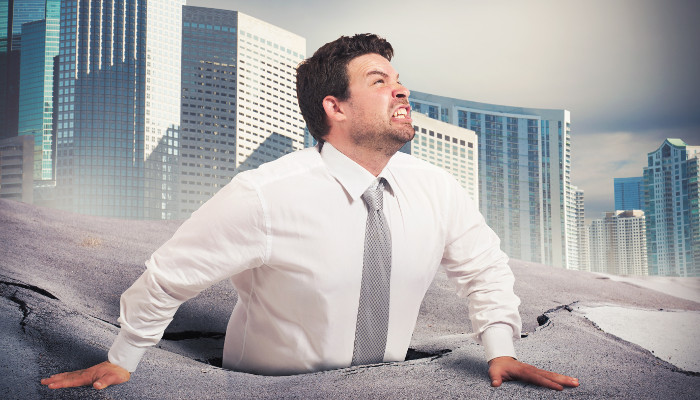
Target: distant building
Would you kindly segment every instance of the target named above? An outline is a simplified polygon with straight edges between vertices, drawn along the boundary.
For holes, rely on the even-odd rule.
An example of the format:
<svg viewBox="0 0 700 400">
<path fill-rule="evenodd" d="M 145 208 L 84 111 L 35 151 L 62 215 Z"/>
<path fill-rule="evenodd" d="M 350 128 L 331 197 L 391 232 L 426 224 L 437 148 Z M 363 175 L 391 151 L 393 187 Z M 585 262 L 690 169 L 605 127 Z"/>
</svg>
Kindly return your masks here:
<svg viewBox="0 0 700 400">
<path fill-rule="evenodd" d="M 304 147 L 304 123 L 296 99 L 296 65 L 305 58 L 306 42 L 304 38 L 265 22 L 235 11 L 185 6 L 183 10 L 182 41 L 181 152 L 180 157 L 179 218 L 186 218 L 241 171 L 252 168 Z"/>
<path fill-rule="evenodd" d="M 56 200 L 59 208 L 90 215 L 135 219 L 165 219 L 177 217 L 181 86 L 180 61 L 183 0 L 117 1 L 63 1 L 61 5 L 57 98 L 53 104 L 57 115 Z"/>
<path fill-rule="evenodd" d="M 585 213 L 584 190 L 574 187 L 575 196 L 576 218 L 576 224 L 578 232 L 578 269 L 582 271 L 590 271 L 589 252 L 588 229 L 585 220 Z"/>
<path fill-rule="evenodd" d="M 629 177 L 627 178 L 614 178 L 614 187 L 615 209 L 618 210 L 639 210 L 643 209 L 643 189 L 644 177 Z"/>
<path fill-rule="evenodd" d="M 412 117 L 415 133 L 414 139 L 403 147 L 402 151 L 442 168 L 451 173 L 464 188 L 477 205 L 479 200 L 478 183 L 478 139 L 473 131 L 450 124 L 432 119 L 418 113 L 413 113 Z"/>
<path fill-rule="evenodd" d="M 700 154 L 700 146 L 690 146 L 680 139 L 666 139 L 658 149 L 648 154 L 648 164 L 644 169 L 644 209 L 646 217 L 646 227 L 649 273 L 653 275 L 672 276 L 700 276 L 700 240 L 698 214 L 700 210 L 698 192 L 698 158 Z"/>
<path fill-rule="evenodd" d="M 17 136 L 18 132 L 19 109 L 20 73 L 20 62 L 22 42 L 22 25 L 29 22 L 54 18 L 53 11 L 57 11 L 61 0 L 2 0 L 0 4 L 0 139 Z"/>
<path fill-rule="evenodd" d="M 644 213 L 640 210 L 630 210 L 620 211 L 607 212 L 603 219 L 593 220 L 589 229 L 590 253 L 590 264 L 592 272 L 601 272 L 619 275 L 648 275 L 646 244 L 645 223 Z"/>
<path fill-rule="evenodd" d="M 60 0 L 47 0 L 46 5 L 46 14 L 45 19 L 26 23 L 22 25 L 22 47 L 20 61 L 18 134 L 33 136 L 35 145 L 34 165 L 34 180 L 54 180 L 54 157 L 55 153 L 53 131 L 53 93 L 54 57 L 58 55 L 59 49 L 59 32 Z"/>
<path fill-rule="evenodd" d="M 478 138 L 479 202 L 481 211 L 487 222 L 501 238 L 503 250 L 514 258 L 578 270 L 578 231 L 576 223 L 575 194 L 570 183 L 570 111 L 514 107 L 482 103 L 445 97 L 412 91 L 410 100 L 414 115 L 418 113 L 474 131 Z"/>
<path fill-rule="evenodd" d="M 4 139 L 0 139 L 0 198 L 9 199 L 29 203 L 33 203 L 33 193 L 34 141 L 32 137 L 26 136 L 14 137 Z"/>
</svg>

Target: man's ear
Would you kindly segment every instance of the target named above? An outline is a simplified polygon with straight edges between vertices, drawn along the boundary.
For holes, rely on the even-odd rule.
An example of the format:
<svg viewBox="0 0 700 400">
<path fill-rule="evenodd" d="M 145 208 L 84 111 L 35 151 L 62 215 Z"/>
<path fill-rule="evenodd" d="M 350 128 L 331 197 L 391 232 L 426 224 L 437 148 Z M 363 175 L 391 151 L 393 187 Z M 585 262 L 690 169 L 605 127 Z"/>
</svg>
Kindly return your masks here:
<svg viewBox="0 0 700 400">
<path fill-rule="evenodd" d="M 336 97 L 332 96 L 326 96 L 323 100 L 322 104 L 325 112 L 327 116 L 329 124 L 338 123 L 345 121 L 347 119 L 347 115 L 345 113 L 344 108 L 340 101 Z"/>
</svg>

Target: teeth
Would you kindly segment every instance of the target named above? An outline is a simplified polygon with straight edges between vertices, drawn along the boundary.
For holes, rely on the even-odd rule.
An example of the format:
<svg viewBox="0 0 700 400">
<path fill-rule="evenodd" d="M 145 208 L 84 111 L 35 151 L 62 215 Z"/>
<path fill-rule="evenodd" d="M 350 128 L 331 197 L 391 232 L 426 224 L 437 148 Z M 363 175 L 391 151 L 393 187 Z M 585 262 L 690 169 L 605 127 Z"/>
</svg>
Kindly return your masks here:
<svg viewBox="0 0 700 400">
<path fill-rule="evenodd" d="M 407 110 L 404 108 L 399 108 L 393 115 L 393 117 L 400 118 L 405 118 L 407 115 Z"/>
</svg>

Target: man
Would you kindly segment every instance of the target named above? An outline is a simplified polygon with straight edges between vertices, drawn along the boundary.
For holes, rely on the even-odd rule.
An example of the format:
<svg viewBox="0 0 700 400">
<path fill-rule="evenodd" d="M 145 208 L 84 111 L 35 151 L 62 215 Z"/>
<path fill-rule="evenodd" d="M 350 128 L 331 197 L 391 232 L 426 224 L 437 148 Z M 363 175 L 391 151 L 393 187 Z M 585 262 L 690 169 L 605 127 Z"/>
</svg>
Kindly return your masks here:
<svg viewBox="0 0 700 400">
<path fill-rule="evenodd" d="M 325 45 L 298 67 L 297 88 L 300 107 L 309 129 L 320 144 L 239 175 L 199 210 L 147 261 L 147 270 L 121 298 L 120 334 L 110 350 L 108 361 L 85 370 L 56 375 L 41 382 L 53 388 L 93 384 L 98 389 L 127 381 L 147 348 L 157 343 L 180 304 L 221 279 L 230 278 L 240 297 L 228 325 L 223 358 L 224 367 L 261 374 L 292 374 L 404 359 L 423 298 L 438 268 L 442 265 L 462 296 L 467 297 L 476 339 L 485 347 L 493 387 L 505 380 L 521 380 L 560 390 L 565 386 L 578 386 L 578 380 L 517 362 L 511 340 L 520 336 L 519 300 L 512 291 L 513 277 L 496 236 L 487 226 L 464 190 L 444 171 L 397 151 L 414 136 L 407 91 L 389 61 L 394 53 L 390 44 L 376 35 L 366 34 L 340 38 Z"/>
</svg>

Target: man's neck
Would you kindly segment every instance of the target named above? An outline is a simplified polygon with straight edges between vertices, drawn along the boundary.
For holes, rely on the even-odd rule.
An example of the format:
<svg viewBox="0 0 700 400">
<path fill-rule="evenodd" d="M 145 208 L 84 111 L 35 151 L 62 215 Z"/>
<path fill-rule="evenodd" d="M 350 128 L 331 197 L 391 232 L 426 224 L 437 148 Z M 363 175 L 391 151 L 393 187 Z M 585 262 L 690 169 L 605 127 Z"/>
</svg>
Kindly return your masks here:
<svg viewBox="0 0 700 400">
<path fill-rule="evenodd" d="M 400 148 L 400 146 L 395 149 L 391 148 L 371 149 L 346 142 L 337 140 L 327 141 L 336 149 L 365 169 L 375 176 L 378 176 L 386 166 L 391 158 Z"/>
</svg>

